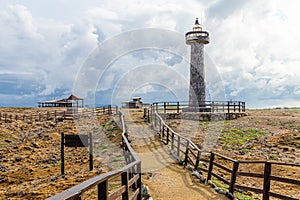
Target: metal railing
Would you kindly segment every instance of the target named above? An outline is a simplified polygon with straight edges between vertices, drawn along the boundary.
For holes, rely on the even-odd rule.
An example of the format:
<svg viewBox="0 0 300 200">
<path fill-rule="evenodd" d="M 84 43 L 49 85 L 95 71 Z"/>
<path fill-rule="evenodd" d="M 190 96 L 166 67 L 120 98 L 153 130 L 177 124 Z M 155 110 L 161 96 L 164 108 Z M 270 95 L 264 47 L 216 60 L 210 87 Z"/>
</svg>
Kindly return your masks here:
<svg viewBox="0 0 300 200">
<path fill-rule="evenodd" d="M 124 200 L 135 199 L 142 200 L 141 189 L 142 185 L 141 180 L 141 161 L 137 155 L 132 148 L 127 138 L 127 135 L 124 118 L 124 114 L 120 111 L 118 112 L 120 119 L 120 125 L 122 128 L 122 146 L 126 163 L 126 165 L 120 169 L 115 170 L 107 173 L 102 174 L 79 184 L 56 195 L 49 198 L 47 200 L 68 199 L 81 199 L 83 193 L 93 188 L 97 187 L 97 199 L 105 200 L 110 199 L 111 200 L 121 198 Z M 109 184 L 111 180 L 117 178 L 121 178 L 121 185 L 117 188 L 110 192 L 109 191 Z"/>
<path fill-rule="evenodd" d="M 177 101 L 178 102 L 174 101 L 175 102 L 156 102 L 151 105 L 152 110 L 155 112 L 161 113 L 174 112 L 179 113 L 186 110 L 187 111 L 207 112 L 212 113 L 241 113 L 246 111 L 246 109 L 245 102 L 239 101 L 208 101 L 196 103 L 191 105 L 191 103 L 182 101 L 181 102 Z"/>
<path fill-rule="evenodd" d="M 234 191 L 242 190 L 251 191 L 262 195 L 262 200 L 269 200 L 270 197 L 275 197 L 280 199 L 291 200 L 299 199 L 299 197 L 288 196 L 284 194 L 280 194 L 272 191 L 271 182 L 287 183 L 296 186 L 300 186 L 300 180 L 296 178 L 287 178 L 285 177 L 272 175 L 272 169 L 281 166 L 294 167 L 296 171 L 300 169 L 300 164 L 289 164 L 276 162 L 260 161 L 236 160 L 217 153 L 204 151 L 200 149 L 189 139 L 180 135 L 173 130 L 165 123 L 160 115 L 157 112 L 152 115 L 152 126 L 157 129 L 161 140 L 164 144 L 171 146 L 171 154 L 186 166 L 191 166 L 194 170 L 207 173 L 206 182 L 211 181 L 213 176 L 227 185 L 228 185 L 228 189 L 227 196 L 233 200 Z M 255 182 L 257 178 L 262 180 L 262 188 L 251 187 L 243 185 L 238 182 L 241 177 L 247 177 L 251 179 Z M 249 164 L 261 164 L 263 169 L 262 173 L 258 173 L 242 171 L 242 168 L 249 169 Z M 299 187 L 295 189 L 299 192 Z M 226 161 L 230 164 L 225 165 Z"/>
</svg>

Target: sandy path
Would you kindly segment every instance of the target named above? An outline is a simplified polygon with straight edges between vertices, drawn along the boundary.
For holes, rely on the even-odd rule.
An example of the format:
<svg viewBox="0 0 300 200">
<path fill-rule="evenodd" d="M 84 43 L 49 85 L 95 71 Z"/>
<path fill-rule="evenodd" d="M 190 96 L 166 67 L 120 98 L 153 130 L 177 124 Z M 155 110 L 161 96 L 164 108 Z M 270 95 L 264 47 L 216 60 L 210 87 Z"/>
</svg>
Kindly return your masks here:
<svg viewBox="0 0 300 200">
<path fill-rule="evenodd" d="M 158 140 L 156 132 L 152 130 L 149 125 L 142 120 L 143 114 L 142 110 L 129 109 L 131 110 L 124 110 L 126 124 L 129 136 L 129 138 L 134 149 L 138 154 L 142 162 L 143 183 L 149 186 L 149 192 L 153 199 L 159 199 L 163 200 L 172 199 L 172 200 L 181 199 L 197 200 L 202 199 L 226 199 L 225 196 L 216 193 L 213 189 L 206 185 L 199 183 L 199 180 L 191 176 L 191 172 L 176 164 L 176 160 L 169 154 L 170 150 Z"/>
</svg>

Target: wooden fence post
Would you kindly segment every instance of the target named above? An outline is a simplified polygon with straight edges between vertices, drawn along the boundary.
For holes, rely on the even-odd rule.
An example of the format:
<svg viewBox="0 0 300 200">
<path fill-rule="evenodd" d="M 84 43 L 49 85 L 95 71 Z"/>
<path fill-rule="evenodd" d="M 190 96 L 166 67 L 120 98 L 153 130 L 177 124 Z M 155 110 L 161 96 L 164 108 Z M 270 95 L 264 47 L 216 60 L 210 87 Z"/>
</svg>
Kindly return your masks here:
<svg viewBox="0 0 300 200">
<path fill-rule="evenodd" d="M 180 136 L 178 136 L 177 147 L 177 154 L 179 160 L 180 152 Z"/>
<path fill-rule="evenodd" d="M 198 170 L 198 168 L 200 160 L 201 155 L 201 151 L 198 151 L 196 160 L 194 170 Z"/>
<path fill-rule="evenodd" d="M 157 118 L 156 114 L 152 113 L 154 116 L 154 126 L 156 130 L 157 122 Z M 152 109 L 151 111 L 153 112 Z"/>
<path fill-rule="evenodd" d="M 161 138 L 163 141 L 164 135 L 165 127 L 166 126 L 162 125 L 162 129 Z"/>
<path fill-rule="evenodd" d="M 137 181 L 137 187 L 139 190 L 139 194 L 137 196 L 137 200 L 142 200 L 142 179 L 141 168 L 141 164 L 140 162 L 137 166 L 137 173 L 139 173 L 139 179 Z"/>
<path fill-rule="evenodd" d="M 270 183 L 271 167 L 271 163 L 267 162 L 265 163 L 264 172 L 264 176 L 263 191 L 263 200 L 269 200 Z"/>
<path fill-rule="evenodd" d="M 237 173 L 239 165 L 239 164 L 240 163 L 235 161 L 233 164 L 232 172 L 231 174 L 231 178 L 229 186 L 229 191 L 232 195 L 234 191 L 234 186 L 236 181 Z"/>
<path fill-rule="evenodd" d="M 229 114 L 230 112 L 230 102 L 228 101 L 227 106 L 227 110 Z"/>
<path fill-rule="evenodd" d="M 179 113 L 179 101 L 177 101 L 177 113 Z"/>
<path fill-rule="evenodd" d="M 108 198 L 108 180 L 106 180 L 101 183 L 97 185 L 98 195 L 98 200 L 107 200 Z"/>
<path fill-rule="evenodd" d="M 166 143 L 168 146 L 169 142 L 169 128 L 167 128 L 167 141 Z"/>
<path fill-rule="evenodd" d="M 185 154 L 184 165 L 186 166 L 188 164 L 188 160 L 189 146 L 190 143 L 188 139 L 186 142 L 186 149 Z"/>
<path fill-rule="evenodd" d="M 64 134 L 62 131 L 61 136 L 61 174 L 64 174 L 65 170 L 64 172 L 65 165 L 64 158 Z"/>
<path fill-rule="evenodd" d="M 128 181 L 128 172 L 126 171 L 122 173 L 121 176 L 121 182 L 122 186 L 125 185 L 125 191 L 126 192 L 122 193 L 122 200 L 128 200 L 129 196 L 129 192 Z"/>
<path fill-rule="evenodd" d="M 211 152 L 209 164 L 209 167 L 207 177 L 207 183 L 210 179 L 211 180 L 212 173 L 213 167 L 213 163 L 215 156 L 216 155 L 212 152 Z"/>
<path fill-rule="evenodd" d="M 172 132 L 172 137 L 171 150 L 173 154 L 174 148 L 174 132 Z"/>
<path fill-rule="evenodd" d="M 166 103 L 165 101 L 163 105 L 164 107 L 164 113 L 166 113 Z"/>
<path fill-rule="evenodd" d="M 90 131 L 89 136 L 89 142 L 90 140 L 89 145 L 89 155 L 90 153 L 89 158 L 89 168 L 91 172 L 93 169 L 93 143 L 92 134 Z"/>
</svg>

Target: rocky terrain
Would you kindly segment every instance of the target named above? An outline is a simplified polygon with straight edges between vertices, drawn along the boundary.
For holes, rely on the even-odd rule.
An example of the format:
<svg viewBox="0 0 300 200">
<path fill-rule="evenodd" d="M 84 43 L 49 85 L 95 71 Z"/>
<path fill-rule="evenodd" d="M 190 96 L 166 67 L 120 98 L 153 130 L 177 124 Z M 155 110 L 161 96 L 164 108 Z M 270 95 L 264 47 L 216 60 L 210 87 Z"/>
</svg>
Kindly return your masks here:
<svg viewBox="0 0 300 200">
<path fill-rule="evenodd" d="M 107 143 L 99 141 L 103 134 L 108 142 L 119 147 L 121 140 L 121 131 L 111 122 L 113 117 L 106 115 L 97 117 L 91 124 L 90 118 L 75 121 L 67 120 L 57 122 L 53 119 L 40 121 L 36 118 L 23 120 L 12 120 L 12 122 L 5 122 L 0 119 L 0 199 L 44 199 L 60 192 L 101 173 L 103 173 L 123 165 L 123 159 L 120 159 L 122 153 L 112 151 Z M 65 174 L 61 176 L 61 159 L 60 155 L 61 141 L 61 132 L 68 134 L 86 133 L 94 128 L 94 133 L 99 135 L 94 140 L 95 144 L 94 151 L 95 155 L 94 160 L 94 169 L 89 172 L 89 153 L 87 148 L 81 148 L 65 147 Z M 40 109 L 1 108 L 0 113 L 21 114 L 27 114 L 41 112 Z M 109 161 L 105 158 L 114 159 Z"/>
<path fill-rule="evenodd" d="M 124 162 L 120 148 L 121 136 L 120 131 L 112 121 L 112 117 L 105 115 L 94 118 L 86 117 L 75 121 L 67 120 L 57 122 L 53 119 L 47 120 L 34 118 L 22 120 L 20 118 L 5 122 L 1 116 L 0 121 L 0 199 L 44 199 L 60 192 L 94 176 L 123 166 Z M 246 160 L 268 160 L 289 163 L 300 163 L 300 110 L 285 110 L 248 110 L 248 116 L 236 120 L 217 122 L 199 122 L 187 120 L 169 120 L 168 124 L 177 132 L 190 138 L 201 148 L 214 151 L 235 159 Z M 65 148 L 65 175 L 60 175 L 61 161 L 60 156 L 61 132 L 68 134 L 85 133 L 93 131 L 95 137 L 94 160 L 94 169 L 90 172 L 88 163 L 89 155 L 87 148 Z M 156 174 L 161 174 L 171 180 L 178 178 L 176 173 L 170 173 L 164 169 L 153 173 L 151 177 L 155 175 L 155 181 L 143 176 L 144 180 L 151 186 L 150 191 L 155 198 L 161 191 L 170 191 L 168 185 L 162 184 L 159 180 L 164 181 Z M 291 178 L 300 179 L 299 167 L 276 167 L 273 174 Z M 273 191 L 285 194 L 292 194 L 297 197 L 300 188 L 287 184 L 272 184 Z M 27 114 L 41 112 L 39 108 L 1 108 L 0 113 L 19 114 Z M 237 179 L 238 183 L 250 186 L 261 187 L 263 182 L 258 179 L 254 181 L 247 178 Z M 263 172 L 263 165 L 250 165 L 242 168 L 246 171 Z M 136 151 L 143 154 L 143 149 L 135 145 Z M 185 180 L 193 180 L 185 173 Z M 261 197 L 253 193 L 247 193 L 253 197 Z M 180 195 L 177 190 L 176 196 Z M 224 173 L 224 177 L 229 176 Z"/>
<path fill-rule="evenodd" d="M 247 110 L 248 116 L 235 120 L 216 122 L 199 122 L 188 120 L 168 120 L 167 122 L 175 131 L 192 139 L 200 148 L 216 152 L 231 158 L 239 160 L 264 160 L 287 163 L 300 164 L 300 110 L 296 109 L 273 109 L 269 110 Z M 272 175 L 282 176 L 287 178 L 300 179 L 300 167 L 295 167 L 275 166 L 272 170 Z M 293 185 L 273 182 L 271 186 L 272 191 L 300 198 L 299 191 L 300 187 Z M 262 179 L 238 177 L 237 182 L 240 184 L 253 187 L 262 188 Z M 262 173 L 264 169 L 262 164 L 245 164 L 240 166 L 241 170 L 247 172 Z M 223 164 L 231 168 L 233 163 L 219 160 Z M 223 172 L 223 176 L 230 180 L 229 174 Z M 249 194 L 255 197 L 261 197 L 250 192 Z M 212 141 L 214 145 L 211 145 Z"/>
</svg>

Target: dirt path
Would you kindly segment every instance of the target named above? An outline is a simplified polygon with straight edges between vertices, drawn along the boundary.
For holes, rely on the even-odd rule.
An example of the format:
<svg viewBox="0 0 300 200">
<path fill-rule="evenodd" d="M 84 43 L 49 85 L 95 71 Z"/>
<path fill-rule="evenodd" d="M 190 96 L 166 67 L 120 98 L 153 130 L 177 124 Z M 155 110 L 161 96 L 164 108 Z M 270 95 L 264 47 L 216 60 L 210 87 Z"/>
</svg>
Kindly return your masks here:
<svg viewBox="0 0 300 200">
<path fill-rule="evenodd" d="M 156 133 L 143 119 L 143 114 L 142 110 L 134 109 L 124 110 L 126 125 L 128 130 L 129 138 L 134 149 L 138 154 L 142 162 L 143 183 L 149 186 L 149 192 L 153 199 L 159 199 L 163 200 L 172 199 L 183 199 L 183 198 L 191 200 L 208 199 L 226 199 L 225 196 L 216 193 L 213 189 L 206 185 L 199 183 L 199 180 L 191 176 L 191 172 L 176 164 L 176 160 L 170 155 L 168 147 L 162 144 L 157 137 Z"/>
</svg>

